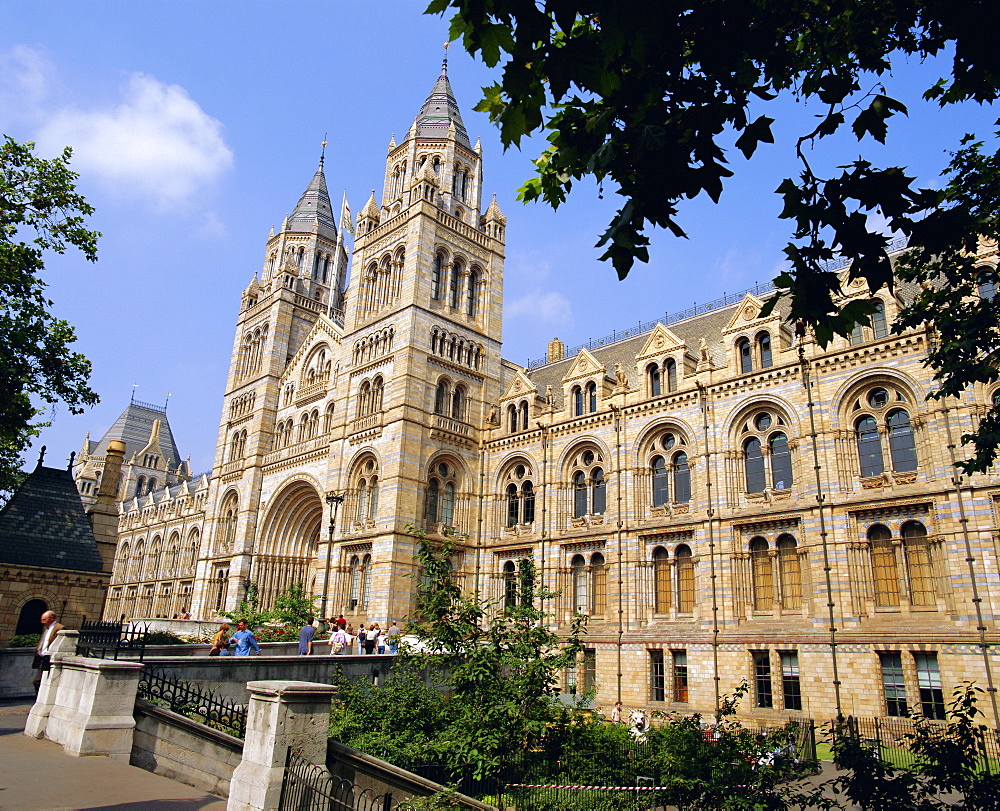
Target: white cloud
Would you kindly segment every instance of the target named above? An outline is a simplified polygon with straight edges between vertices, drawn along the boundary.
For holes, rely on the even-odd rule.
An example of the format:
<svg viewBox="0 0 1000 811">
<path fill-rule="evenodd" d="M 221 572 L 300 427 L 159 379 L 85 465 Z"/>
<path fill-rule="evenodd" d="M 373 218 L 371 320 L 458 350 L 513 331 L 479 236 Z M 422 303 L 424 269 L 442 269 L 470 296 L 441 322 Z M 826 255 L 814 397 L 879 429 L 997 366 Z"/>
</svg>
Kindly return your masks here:
<svg viewBox="0 0 1000 811">
<path fill-rule="evenodd" d="M 562 294 L 555 292 L 534 291 L 504 305 L 505 316 L 515 319 L 522 318 L 530 319 L 538 326 L 542 325 L 556 327 L 569 326 L 572 322 L 572 308 L 569 300 Z"/>
<path fill-rule="evenodd" d="M 5 129 L 16 123 L 29 120 L 38 114 L 40 107 L 48 96 L 55 77 L 54 68 L 42 51 L 23 45 L 15 45 L 5 51 L 0 51 L 0 127 Z"/>
<path fill-rule="evenodd" d="M 42 152 L 53 154 L 68 143 L 74 149 L 73 166 L 81 174 L 98 180 L 122 197 L 152 200 L 160 209 L 183 205 L 232 166 L 234 155 L 224 141 L 221 122 L 209 116 L 179 85 L 167 85 L 146 74 L 133 74 L 123 90 L 123 102 L 114 108 L 92 110 L 64 108 L 50 114 L 40 128 L 36 139 Z"/>
</svg>

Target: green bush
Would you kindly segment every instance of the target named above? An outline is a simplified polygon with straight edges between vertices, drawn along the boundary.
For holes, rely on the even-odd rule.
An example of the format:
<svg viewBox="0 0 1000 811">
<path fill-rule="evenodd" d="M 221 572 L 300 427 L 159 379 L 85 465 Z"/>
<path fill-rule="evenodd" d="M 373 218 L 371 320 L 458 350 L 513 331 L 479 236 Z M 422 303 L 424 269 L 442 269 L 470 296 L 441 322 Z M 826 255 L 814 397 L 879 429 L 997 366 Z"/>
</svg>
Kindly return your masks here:
<svg viewBox="0 0 1000 811">
<path fill-rule="evenodd" d="M 40 632 L 35 634 L 22 634 L 12 636 L 8 642 L 6 647 L 15 648 L 24 648 L 35 647 L 41 638 Z"/>
<path fill-rule="evenodd" d="M 150 632 L 146 638 L 146 645 L 174 645 L 189 644 L 184 640 L 170 632 L 158 631 Z"/>
</svg>

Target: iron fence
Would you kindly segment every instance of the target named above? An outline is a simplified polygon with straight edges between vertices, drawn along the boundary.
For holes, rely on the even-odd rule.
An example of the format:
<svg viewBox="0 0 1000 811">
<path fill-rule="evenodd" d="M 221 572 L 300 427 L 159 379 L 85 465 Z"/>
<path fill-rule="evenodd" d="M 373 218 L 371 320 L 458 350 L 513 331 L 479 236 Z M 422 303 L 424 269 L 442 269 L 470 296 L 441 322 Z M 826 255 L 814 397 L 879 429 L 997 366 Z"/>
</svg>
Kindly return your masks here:
<svg viewBox="0 0 1000 811">
<path fill-rule="evenodd" d="M 278 809 L 282 811 L 392 811 L 405 809 L 405 804 L 397 803 L 390 792 L 378 793 L 370 789 L 361 789 L 346 779 L 335 779 L 327 769 L 308 762 L 289 748 L 287 754 Z"/>
<path fill-rule="evenodd" d="M 246 705 L 240 705 L 218 696 L 214 693 L 168 675 L 165 671 L 147 665 L 142 671 L 137 692 L 138 697 L 167 708 L 182 715 L 239 738 L 245 738 L 248 710 Z"/>
<path fill-rule="evenodd" d="M 121 656 L 137 657 L 139 661 L 143 660 L 147 640 L 149 633 L 148 626 L 138 627 L 115 621 L 91 620 L 81 622 L 76 651 L 78 655 L 100 658 L 117 659 Z"/>
<path fill-rule="evenodd" d="M 888 717 L 858 718 L 850 715 L 840 731 L 864 744 L 890 765 L 902 769 L 909 769 L 921 761 L 921 757 L 909 747 L 919 722 L 911 718 Z M 978 768 L 988 773 L 1000 773 L 1000 733 L 995 729 L 980 726 L 975 730 L 979 751 Z M 949 734 L 947 724 L 922 719 L 919 723 L 926 725 L 932 733 L 946 738 Z"/>
</svg>

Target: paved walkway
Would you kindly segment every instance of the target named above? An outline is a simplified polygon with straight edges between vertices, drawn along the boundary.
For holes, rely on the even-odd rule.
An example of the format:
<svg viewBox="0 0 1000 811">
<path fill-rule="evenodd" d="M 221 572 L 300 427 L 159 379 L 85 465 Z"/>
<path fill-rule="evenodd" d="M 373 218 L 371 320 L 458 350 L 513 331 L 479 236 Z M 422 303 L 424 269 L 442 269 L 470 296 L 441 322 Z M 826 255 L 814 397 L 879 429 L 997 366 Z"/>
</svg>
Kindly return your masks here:
<svg viewBox="0 0 1000 811">
<path fill-rule="evenodd" d="M 0 704 L 0 809 L 43 811 L 224 811 L 227 801 L 194 788 L 105 757 L 73 757 L 65 754 L 61 746 L 49 741 L 32 739 L 22 734 L 31 703 Z"/>
</svg>

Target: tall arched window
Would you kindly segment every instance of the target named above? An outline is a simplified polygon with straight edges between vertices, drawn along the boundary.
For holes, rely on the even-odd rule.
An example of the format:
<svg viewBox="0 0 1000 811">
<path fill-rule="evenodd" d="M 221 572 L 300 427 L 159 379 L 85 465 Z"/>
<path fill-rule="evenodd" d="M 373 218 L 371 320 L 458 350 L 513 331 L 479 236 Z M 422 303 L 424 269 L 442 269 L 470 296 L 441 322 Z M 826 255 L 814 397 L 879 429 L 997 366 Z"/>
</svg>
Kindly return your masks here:
<svg viewBox="0 0 1000 811">
<path fill-rule="evenodd" d="M 888 337 L 888 329 L 885 312 L 885 305 L 882 299 L 874 299 L 875 311 L 871 317 L 874 337 L 876 340 Z"/>
<path fill-rule="evenodd" d="M 446 526 L 452 526 L 454 522 L 455 496 L 455 485 L 451 482 L 447 482 L 444 486 L 441 503 L 441 522 Z"/>
<path fill-rule="evenodd" d="M 913 432 L 908 413 L 902 408 L 889 413 L 887 420 L 890 454 L 893 470 L 897 472 L 905 472 L 917 470 L 917 459 Z"/>
<path fill-rule="evenodd" d="M 770 334 L 766 332 L 762 332 L 757 335 L 756 339 L 761 369 L 770 368 L 773 364 Z"/>
<path fill-rule="evenodd" d="M 763 538 L 758 537 L 751 540 L 750 545 L 754 602 L 754 609 L 758 611 L 769 611 L 773 609 L 774 597 L 772 566 L 767 541 Z"/>
<path fill-rule="evenodd" d="M 801 570 L 796 540 L 793 536 L 786 534 L 779 536 L 777 543 L 780 578 L 782 608 L 791 610 L 800 609 L 802 604 Z"/>
<path fill-rule="evenodd" d="M 454 260 L 449 281 L 449 306 L 454 307 L 459 307 L 460 291 L 460 276 L 463 268 L 462 263 Z"/>
<path fill-rule="evenodd" d="M 358 521 L 363 521 L 367 518 L 368 512 L 368 500 L 369 496 L 367 483 L 367 479 L 360 479 L 358 486 L 358 508 L 356 517 Z"/>
<path fill-rule="evenodd" d="M 673 458 L 674 503 L 686 503 L 690 501 L 691 492 L 690 475 L 690 471 L 687 454 L 680 450 Z"/>
<path fill-rule="evenodd" d="M 442 296 L 443 258 L 440 254 L 436 254 L 433 265 L 432 274 L 432 299 L 436 300 L 440 300 Z"/>
<path fill-rule="evenodd" d="M 672 602 L 671 587 L 671 575 L 668 551 L 662 547 L 657 547 L 653 554 L 653 570 L 655 585 L 655 602 L 654 609 L 656 613 L 664 614 L 668 612 Z"/>
<path fill-rule="evenodd" d="M 503 571 L 504 601 L 504 610 L 510 610 L 517 606 L 517 578 L 515 565 L 512 561 L 508 561 L 504 564 Z"/>
<path fill-rule="evenodd" d="M 673 392 L 677 391 L 677 365 L 675 360 L 671 358 L 666 360 L 664 366 L 666 381 L 666 388 L 667 392 Z"/>
<path fill-rule="evenodd" d="M 765 466 L 760 439 L 751 436 L 744 444 L 744 462 L 747 493 L 761 493 L 766 489 Z"/>
<path fill-rule="evenodd" d="M 529 410 L 527 401 L 522 401 L 519 406 L 520 422 L 521 430 L 528 430 Z"/>
<path fill-rule="evenodd" d="M 915 606 L 935 606 L 936 598 L 930 550 L 925 526 L 918 521 L 908 521 L 903 526 L 901 531 L 906 562 L 907 578 L 909 585 L 911 604 Z"/>
<path fill-rule="evenodd" d="M 668 489 L 668 479 L 665 460 L 662 456 L 657 456 L 653 458 L 651 467 L 652 483 L 652 506 L 657 507 L 667 504 L 669 500 Z"/>
<path fill-rule="evenodd" d="M 573 600 L 575 613 L 584 614 L 589 614 L 588 595 L 587 569 L 585 560 L 582 555 L 576 555 L 572 560 L 571 566 L 573 590 Z"/>
<path fill-rule="evenodd" d="M 461 386 L 456 386 L 452 398 L 452 418 L 462 421 L 465 417 L 465 389 Z"/>
<path fill-rule="evenodd" d="M 587 399 L 588 412 L 593 413 L 597 411 L 597 388 L 596 383 L 591 382 L 586 385 Z"/>
<path fill-rule="evenodd" d="M 587 496 L 587 481 L 586 474 L 582 471 L 577 471 L 573 477 L 574 503 L 574 518 L 581 518 L 587 514 L 588 501 Z"/>
<path fill-rule="evenodd" d="M 353 555 L 350 561 L 350 610 L 357 610 L 361 604 L 362 588 L 362 569 L 361 560 L 358 555 Z"/>
<path fill-rule="evenodd" d="M 694 565 L 692 551 L 686 544 L 680 544 L 675 551 L 675 558 L 677 574 L 677 612 L 682 613 L 693 613 L 695 600 L 694 577 Z"/>
<path fill-rule="evenodd" d="M 870 416 L 865 416 L 856 422 L 856 436 L 860 466 L 861 476 L 866 477 L 881 475 L 884 471 L 881 440 L 876 420 Z"/>
<path fill-rule="evenodd" d="M 898 568 L 896 553 L 892 543 L 891 531 L 884 525 L 876 524 L 869 528 L 867 535 L 869 543 L 874 584 L 875 604 L 879 607 L 898 607 L 900 602 Z"/>
<path fill-rule="evenodd" d="M 792 465 L 787 436 L 783 433 L 775 433 L 769 439 L 772 483 L 772 488 L 776 490 L 789 489 L 792 485 Z"/>
<path fill-rule="evenodd" d="M 748 373 L 753 371 L 753 367 L 752 350 L 750 342 L 746 339 L 742 339 L 737 345 L 737 349 L 739 357 L 741 373 Z"/>
<path fill-rule="evenodd" d="M 428 483 L 425 493 L 425 520 L 429 523 L 435 523 L 438 519 L 438 505 L 440 493 L 440 484 L 438 478 L 431 478 Z"/>
<path fill-rule="evenodd" d="M 602 468 L 595 468 L 592 473 L 592 514 L 597 515 L 603 515 L 606 511 L 606 482 Z"/>
<path fill-rule="evenodd" d="M 659 368 L 657 364 L 653 363 L 646 367 L 647 377 L 651 397 L 657 397 L 661 395 L 661 378 Z"/>
<path fill-rule="evenodd" d="M 507 510 L 507 518 L 506 527 L 515 527 L 519 522 L 519 514 L 518 491 L 517 486 L 512 483 L 506 488 Z"/>
<path fill-rule="evenodd" d="M 572 390 L 573 410 L 574 416 L 582 416 L 584 412 L 584 405 L 583 392 L 581 386 L 574 386 Z"/>
<path fill-rule="evenodd" d="M 449 386 L 447 381 L 443 380 L 438 383 L 436 389 L 434 410 L 436 414 L 447 415 L 449 402 Z"/>
<path fill-rule="evenodd" d="M 516 405 L 512 404 L 507 407 L 508 423 L 510 433 L 516 433 L 518 430 L 518 417 Z"/>
<path fill-rule="evenodd" d="M 606 596 L 607 574 L 604 556 L 598 552 L 591 556 L 592 613 L 599 616 L 604 615 L 606 608 Z"/>
<path fill-rule="evenodd" d="M 522 524 L 533 524 L 535 517 L 535 499 L 532 481 L 523 482 L 521 495 L 522 501 Z"/>
<path fill-rule="evenodd" d="M 468 316 L 471 318 L 478 316 L 478 298 L 479 274 L 476 270 L 472 270 L 468 276 L 467 294 L 466 311 Z"/>
</svg>

